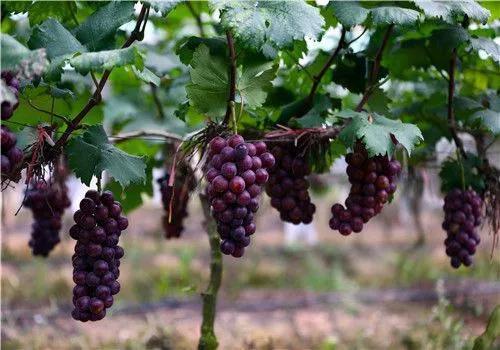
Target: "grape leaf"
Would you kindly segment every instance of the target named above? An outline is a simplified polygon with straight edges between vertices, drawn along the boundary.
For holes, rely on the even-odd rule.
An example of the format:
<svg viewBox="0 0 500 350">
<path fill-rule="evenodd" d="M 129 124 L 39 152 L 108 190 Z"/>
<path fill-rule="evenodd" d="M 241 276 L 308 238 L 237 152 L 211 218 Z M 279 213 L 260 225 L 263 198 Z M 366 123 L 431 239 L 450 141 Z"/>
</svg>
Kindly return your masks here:
<svg viewBox="0 0 500 350">
<path fill-rule="evenodd" d="M 102 125 L 95 125 L 87 129 L 83 135 L 71 139 L 67 147 L 67 152 L 69 160 L 69 165 L 77 177 L 81 179 L 84 184 L 89 185 L 93 176 L 101 176 L 102 171 L 105 171 L 124 187 L 128 186 L 131 183 L 139 183 L 144 182 L 146 175 L 145 171 L 146 167 L 145 161 L 143 157 L 133 156 L 115 147 L 110 143 Z"/>
<path fill-rule="evenodd" d="M 485 38 L 471 38 L 471 45 L 474 50 L 484 50 L 487 54 L 491 56 L 493 60 L 499 63 L 500 63 L 500 45 L 497 44 L 494 40 Z"/>
<path fill-rule="evenodd" d="M 84 52 L 88 50 L 63 26 L 57 21 L 53 19 L 48 19 L 41 24 L 33 28 L 32 34 L 28 42 L 28 46 L 32 49 L 45 48 L 47 53 L 47 57 L 51 60 L 57 57 L 78 52 Z"/>
<path fill-rule="evenodd" d="M 211 55 L 218 56 L 222 56 L 226 55 L 227 47 L 226 41 L 219 38 L 201 38 L 192 36 L 181 41 L 176 51 L 177 56 L 178 55 L 181 62 L 186 65 L 190 65 L 194 53 L 200 44 L 206 45 L 209 49 Z"/>
<path fill-rule="evenodd" d="M 68 20 L 72 17 L 72 13 L 76 13 L 77 9 L 76 2 L 71 0 L 62 2 L 54 1 L 4 1 L 2 4 L 2 12 L 4 11 L 8 13 L 28 13 L 29 22 L 32 26 L 42 22 L 49 17 L 63 21 L 64 20 Z"/>
<path fill-rule="evenodd" d="M 473 121 L 478 121 L 491 132 L 496 135 L 500 134 L 500 113 L 490 109 L 486 109 L 475 112 L 470 118 Z"/>
<path fill-rule="evenodd" d="M 16 71 L 21 63 L 29 62 L 38 63 L 43 67 L 45 67 L 46 59 L 46 54 L 45 49 L 30 50 L 20 43 L 10 35 L 3 33 L 0 35 L 1 59 L 1 64 L 2 70 L 11 70 Z"/>
<path fill-rule="evenodd" d="M 395 145 L 393 141 L 393 137 L 406 149 L 409 155 L 419 141 L 424 140 L 421 132 L 417 126 L 409 123 L 404 123 L 399 120 L 395 120 L 389 119 L 375 113 L 357 112 L 350 110 L 345 110 L 334 114 L 342 118 L 350 118 L 351 120 L 341 132 L 339 136 L 346 146 L 352 147 L 357 140 L 362 140 L 364 143 L 368 152 L 371 156 L 376 155 L 392 154 L 395 149 Z"/>
<path fill-rule="evenodd" d="M 414 0 L 415 5 L 419 8 L 423 10 L 424 14 L 429 17 L 435 17 L 440 18 L 450 23 L 454 23 L 456 18 L 460 16 L 466 15 L 471 19 L 486 23 L 490 15 L 490 11 L 484 8 L 476 2 L 471 0 L 461 1 L 447 1 L 425 0 Z"/>
<path fill-rule="evenodd" d="M 383 90 L 379 88 L 375 88 L 377 89 L 374 89 L 367 103 L 371 111 L 384 115 L 389 113 L 389 109 L 388 105 L 392 102 L 391 100 Z"/>
<path fill-rule="evenodd" d="M 210 55 L 209 49 L 205 44 L 200 44 L 193 54 L 190 70 L 191 81 L 186 87 L 186 92 L 191 104 L 199 110 L 200 112 L 215 116 L 223 115 L 226 109 L 227 100 L 229 93 L 228 74 L 227 63 L 219 57 Z"/>
<path fill-rule="evenodd" d="M 369 20 L 375 25 L 395 24 L 406 25 L 415 23 L 419 17 L 419 13 L 414 10 L 406 8 L 394 6 L 382 6 L 370 8 L 363 7 L 361 3 L 357 1 L 332 1 L 328 4 L 337 18 L 345 27 L 351 27 L 355 25 L 362 24 Z"/>
<path fill-rule="evenodd" d="M 182 2 L 181 0 L 159 0 L 155 1 L 149 1 L 149 2 L 154 10 L 161 12 L 162 16 L 167 16 L 178 4 Z"/>
<path fill-rule="evenodd" d="M 100 8 L 87 18 L 81 25 L 76 28 L 74 33 L 77 39 L 88 48 L 89 51 L 101 51 L 99 50 L 114 48 L 114 37 L 119 27 L 132 19 L 134 11 L 134 2 L 128 1 L 114 1 Z"/>
<path fill-rule="evenodd" d="M 351 27 L 362 23 L 366 20 L 370 12 L 370 11 L 362 6 L 356 1 L 331 1 L 329 4 L 340 23 L 347 27 Z"/>
<path fill-rule="evenodd" d="M 221 24 L 227 29 L 231 29 L 239 42 L 248 47 L 262 52 L 268 57 L 275 57 L 278 49 L 291 46 L 294 40 L 303 40 L 305 36 L 315 38 L 322 32 L 322 28 L 325 22 L 320 13 L 319 9 L 303 1 L 292 0 L 286 1 L 253 1 L 213 0 L 212 5 L 221 11 Z"/>
<path fill-rule="evenodd" d="M 136 47 L 129 47 L 129 48 L 95 52 L 87 52 L 73 57 L 68 61 L 75 69 L 79 73 L 84 75 L 91 71 L 101 71 L 127 65 L 135 65 L 139 70 L 143 70 L 143 57 Z"/>
<path fill-rule="evenodd" d="M 138 78 L 147 83 L 151 83 L 155 85 L 155 86 L 159 86 L 160 84 L 160 77 L 159 77 L 147 68 L 145 66 L 142 71 L 141 71 L 134 66 L 132 66 L 132 69 L 134 73 Z"/>
<path fill-rule="evenodd" d="M 292 118 L 287 124 L 293 127 L 296 125 L 301 128 L 318 127 L 325 125 L 325 119 L 324 115 L 327 110 L 332 107 L 332 101 L 328 96 L 324 95 L 317 95 L 314 99 L 312 108 L 303 116 L 299 118 Z"/>
<path fill-rule="evenodd" d="M 237 90 L 242 98 L 245 106 L 252 108 L 260 107 L 265 102 L 267 95 L 267 90 L 273 87 L 271 81 L 275 78 L 276 74 L 277 66 L 272 64 L 274 62 L 266 62 L 266 63 L 249 66 L 244 66 L 241 75 L 237 81 Z M 239 102 L 238 96 L 236 99 Z"/>
<path fill-rule="evenodd" d="M 484 180 L 478 170 L 482 163 L 480 158 L 471 153 L 467 153 L 467 159 L 462 158 L 461 161 L 451 158 L 444 162 L 439 173 L 439 176 L 441 180 L 441 189 L 444 194 L 455 188 L 467 188 L 471 187 L 481 193 L 485 186 Z"/>
</svg>

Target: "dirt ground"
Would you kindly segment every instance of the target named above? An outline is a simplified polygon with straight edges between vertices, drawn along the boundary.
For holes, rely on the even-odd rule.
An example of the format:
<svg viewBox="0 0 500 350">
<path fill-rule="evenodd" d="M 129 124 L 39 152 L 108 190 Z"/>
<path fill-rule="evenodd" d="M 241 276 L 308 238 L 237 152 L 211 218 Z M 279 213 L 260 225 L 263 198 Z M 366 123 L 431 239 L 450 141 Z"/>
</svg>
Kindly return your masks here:
<svg viewBox="0 0 500 350">
<path fill-rule="evenodd" d="M 275 212 L 264 206 L 258 219 L 258 231 L 243 259 L 224 258 L 224 273 L 216 322 L 216 332 L 222 349 L 454 349 L 469 348 L 475 336 L 483 332 L 490 312 L 500 301 L 500 260 L 490 258 L 491 240 L 486 231 L 474 268 L 455 271 L 450 268 L 442 246 L 444 234 L 440 228 L 440 212 L 435 210 L 425 212 L 426 244 L 415 247 L 416 236 L 413 226 L 388 210 L 384 216 L 374 219 L 362 233 L 345 238 L 325 228 L 332 194 L 320 199 L 315 224 L 318 234 L 318 243 L 312 246 L 303 244 L 285 245 L 282 226 Z M 149 204 L 130 216 L 131 225 L 121 240 L 126 252 L 121 269 L 120 281 L 122 288 L 110 313 L 101 322 L 81 323 L 73 321 L 70 316 L 72 282 L 70 257 L 75 243 L 65 234 L 71 223 L 71 216 L 66 217 L 63 241 L 46 260 L 32 257 L 27 246 L 31 221 L 29 212 L 23 210 L 17 218 L 2 230 L 2 349 L 196 349 L 200 323 L 200 294 L 207 284 L 209 255 L 207 238 L 202 227 L 197 203 L 192 203 L 185 233 L 181 239 L 166 241 L 161 237 L 161 209 Z"/>
</svg>

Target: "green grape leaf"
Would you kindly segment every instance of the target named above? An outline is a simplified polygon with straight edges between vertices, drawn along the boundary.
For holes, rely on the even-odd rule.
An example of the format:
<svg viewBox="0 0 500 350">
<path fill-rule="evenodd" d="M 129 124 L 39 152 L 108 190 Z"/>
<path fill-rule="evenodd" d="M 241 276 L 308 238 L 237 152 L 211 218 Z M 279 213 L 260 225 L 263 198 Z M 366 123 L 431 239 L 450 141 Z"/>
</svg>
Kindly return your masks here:
<svg viewBox="0 0 500 350">
<path fill-rule="evenodd" d="M 2 11 L 13 14 L 20 13 L 28 13 L 28 18 L 31 26 L 38 24 L 50 17 L 58 20 L 65 21 L 70 19 L 77 10 L 76 1 L 67 1 L 63 2 L 51 1 L 4 1 L 2 4 Z"/>
<path fill-rule="evenodd" d="M 467 158 L 460 161 L 451 158 L 443 163 L 439 174 L 441 181 L 441 190 L 444 194 L 455 188 L 467 188 L 471 187 L 481 193 L 485 186 L 484 180 L 478 170 L 481 165 L 481 159 L 471 153 L 467 153 Z"/>
<path fill-rule="evenodd" d="M 325 22 L 320 13 L 319 9 L 303 1 L 292 0 L 286 1 L 254 1 L 212 0 L 213 6 L 221 11 L 221 24 L 227 29 L 231 29 L 236 39 L 244 45 L 255 50 L 261 51 L 268 57 L 275 57 L 278 49 L 292 46 L 294 40 L 302 40 L 306 37 L 317 38 L 321 32 Z"/>
<path fill-rule="evenodd" d="M 345 27 L 351 27 L 355 25 L 362 24 L 369 19 L 375 25 L 397 24 L 402 25 L 414 24 L 419 18 L 419 12 L 408 8 L 393 6 L 383 6 L 368 8 L 363 7 L 361 2 L 355 1 L 332 1 L 328 4 L 337 18 Z"/>
<path fill-rule="evenodd" d="M 186 87 L 186 91 L 191 105 L 197 108 L 201 113 L 205 113 L 214 116 L 219 116 L 225 113 L 229 91 L 228 67 L 227 62 L 219 57 L 210 55 L 209 48 L 205 45 L 201 43 L 195 51 L 191 62 L 190 73 L 191 81 Z"/>
<path fill-rule="evenodd" d="M 76 28 L 74 33 L 77 39 L 88 48 L 89 51 L 100 51 L 106 49 L 114 48 L 114 37 L 119 27 L 132 19 L 134 11 L 134 2 L 126 1 L 114 1 L 100 8 L 87 18 L 81 25 Z"/>
<path fill-rule="evenodd" d="M 146 180 L 142 183 L 133 183 L 124 188 L 115 180 L 110 181 L 106 186 L 106 189 L 111 190 L 116 198 L 119 200 L 125 213 L 128 213 L 139 207 L 143 204 L 143 196 L 145 195 L 151 197 L 153 196 L 153 168 L 155 164 L 154 157 L 150 156 L 146 162 Z M 158 150 L 154 146 L 153 149 Z"/>
<path fill-rule="evenodd" d="M 176 49 L 176 53 L 183 64 L 188 65 L 190 64 L 194 53 L 200 44 L 206 45 L 209 49 L 211 55 L 218 56 L 222 57 L 226 55 L 227 47 L 226 41 L 220 38 L 201 38 L 192 36 L 181 41 Z"/>
<path fill-rule="evenodd" d="M 383 90 L 379 88 L 375 88 L 377 89 L 374 89 L 367 103 L 370 110 L 371 111 L 375 112 L 382 115 L 386 115 L 390 113 L 388 105 L 392 102 L 391 100 Z"/>
<path fill-rule="evenodd" d="M 267 95 L 267 91 L 273 87 L 271 82 L 276 76 L 277 65 L 273 65 L 273 62 L 265 62 L 267 63 L 248 66 L 244 66 L 241 74 L 237 81 L 237 91 L 242 98 L 245 106 L 252 108 L 260 107 L 265 102 Z M 240 100 L 237 96 L 236 99 L 239 103 Z"/>
<path fill-rule="evenodd" d="M 475 112 L 471 115 L 470 119 L 473 121 L 478 121 L 487 129 L 492 133 L 496 135 L 500 134 L 500 112 L 495 111 L 490 109 L 486 109 Z"/>
<path fill-rule="evenodd" d="M 47 56 L 50 60 L 64 55 L 87 51 L 85 47 L 63 26 L 57 21 L 53 19 L 48 19 L 41 24 L 33 28 L 31 36 L 28 42 L 28 46 L 32 49 L 46 48 Z"/>
<path fill-rule="evenodd" d="M 40 67 L 45 67 L 46 61 L 46 54 L 45 49 L 30 50 L 20 43 L 10 35 L 4 33 L 0 36 L 1 58 L 1 64 L 2 70 L 11 70 L 15 71 L 18 70 L 21 64 L 30 63 L 41 63 Z"/>
<path fill-rule="evenodd" d="M 422 10 L 427 17 L 433 17 L 440 18 L 450 23 L 455 23 L 457 18 L 466 15 L 471 19 L 486 23 L 490 15 L 490 11 L 484 8 L 476 2 L 471 0 L 461 1 L 447 1 L 425 0 L 414 0 L 415 5 Z"/>
<path fill-rule="evenodd" d="M 471 38 L 470 43 L 471 41 L 471 47 L 475 50 L 484 50 L 492 59 L 498 63 L 500 63 L 500 45 L 497 44 L 494 40 L 486 38 Z"/>
<path fill-rule="evenodd" d="M 84 75 L 91 71 L 100 71 L 128 65 L 133 65 L 140 70 L 144 69 L 143 57 L 136 47 L 129 47 L 129 48 L 95 52 L 88 52 L 72 57 L 68 62 L 74 67 L 76 71 L 83 75 Z"/>
<path fill-rule="evenodd" d="M 411 9 L 393 6 L 384 6 L 380 7 L 377 7 L 370 10 L 370 14 L 372 22 L 376 25 L 392 24 L 407 25 L 412 24 L 418 21 L 419 15 L 417 11 Z"/>
<path fill-rule="evenodd" d="M 301 128 L 318 127 L 325 125 L 325 114 L 329 108 L 332 108 L 332 101 L 328 96 L 324 95 L 317 95 L 314 99 L 312 108 L 303 116 L 299 118 L 292 118 L 287 124 L 293 127 L 296 125 Z"/>
<path fill-rule="evenodd" d="M 134 73 L 138 78 L 147 83 L 151 83 L 155 85 L 155 86 L 159 86 L 160 84 L 160 77 L 159 77 L 154 73 L 150 70 L 148 68 L 144 67 L 142 71 L 138 69 L 134 66 L 132 66 L 132 69 Z"/>
<path fill-rule="evenodd" d="M 366 71 L 366 58 L 362 56 L 354 54 L 346 54 L 343 59 L 336 64 L 332 72 L 333 77 L 332 81 L 346 88 L 353 93 L 360 93 L 364 92 L 365 88 L 367 72 Z"/>
<path fill-rule="evenodd" d="M 345 110 L 334 114 L 342 118 L 350 118 L 351 120 L 341 132 L 339 136 L 346 146 L 353 147 L 357 140 L 362 140 L 370 156 L 387 154 L 392 155 L 395 149 L 393 138 L 403 146 L 409 154 L 419 142 L 424 139 L 420 130 L 416 125 L 386 118 L 375 113 L 359 112 L 349 110 Z"/>
<path fill-rule="evenodd" d="M 102 125 L 96 125 L 89 128 L 80 136 L 71 139 L 67 147 L 66 146 L 69 161 L 69 165 L 75 175 L 81 179 L 84 184 L 89 185 L 93 176 L 101 176 L 102 171 L 106 171 L 112 177 L 123 187 L 127 186 L 131 183 L 139 183 L 144 182 L 146 175 L 145 171 L 146 167 L 145 161 L 143 157 L 133 156 L 115 147 L 110 143 Z"/>
<path fill-rule="evenodd" d="M 153 9 L 159 12 L 161 12 L 162 16 L 167 16 L 178 4 L 182 2 L 181 0 L 158 0 L 156 1 L 149 1 L 150 4 Z"/>
<path fill-rule="evenodd" d="M 357 1 L 332 1 L 328 4 L 333 11 L 340 23 L 347 27 L 351 27 L 356 25 L 361 24 L 366 20 L 371 10 L 365 8 Z"/>
<path fill-rule="evenodd" d="M 184 122 L 186 122 L 186 118 L 189 110 L 189 101 L 187 101 L 185 102 L 180 104 L 176 110 L 175 109 L 174 114 L 176 117 Z"/>
</svg>

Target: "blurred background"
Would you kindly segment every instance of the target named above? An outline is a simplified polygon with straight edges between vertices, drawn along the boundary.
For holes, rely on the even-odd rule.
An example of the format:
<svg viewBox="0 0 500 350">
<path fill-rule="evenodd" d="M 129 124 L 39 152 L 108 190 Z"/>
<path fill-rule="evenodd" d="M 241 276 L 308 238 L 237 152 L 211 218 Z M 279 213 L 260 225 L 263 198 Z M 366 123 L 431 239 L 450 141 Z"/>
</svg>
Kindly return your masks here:
<svg viewBox="0 0 500 350">
<path fill-rule="evenodd" d="M 222 349 L 378 349 L 395 348 L 418 349 L 469 349 L 475 337 L 484 331 L 488 315 L 500 301 L 500 264 L 497 251 L 492 257 L 492 235 L 482 230 L 482 240 L 472 268 L 452 269 L 444 250 L 443 212 L 436 169 L 432 167 L 404 173 L 395 200 L 360 233 L 345 237 L 328 228 L 329 210 L 332 203 L 345 199 L 348 189 L 344 160 L 339 159 L 328 174 L 310 179 L 314 186 L 313 198 L 318 210 L 312 225 L 304 226 L 284 225 L 264 196 L 258 214 L 257 231 L 243 259 L 224 257 L 223 281 L 219 296 L 216 330 Z M 154 196 L 129 216 L 130 226 L 121 237 L 120 243 L 125 249 L 120 278 L 122 288 L 105 320 L 94 323 L 82 323 L 71 320 L 71 291 L 73 286 L 71 259 L 74 243 L 67 233 L 72 223 L 73 207 L 65 213 L 61 241 L 46 259 L 32 256 L 28 246 L 32 217 L 28 209 L 23 208 L 14 216 L 23 199 L 23 185 L 2 193 L 2 349 L 192 349 L 196 347 L 201 319 L 200 294 L 207 285 L 209 270 L 209 249 L 207 235 L 202 225 L 202 213 L 197 193 L 192 193 L 184 231 L 180 239 L 165 240 L 161 221 L 163 214 L 158 187 Z M 87 189 L 78 179 L 70 178 L 68 184 L 74 208 Z M 446 142 L 441 142 L 442 153 L 450 148 Z"/>
</svg>

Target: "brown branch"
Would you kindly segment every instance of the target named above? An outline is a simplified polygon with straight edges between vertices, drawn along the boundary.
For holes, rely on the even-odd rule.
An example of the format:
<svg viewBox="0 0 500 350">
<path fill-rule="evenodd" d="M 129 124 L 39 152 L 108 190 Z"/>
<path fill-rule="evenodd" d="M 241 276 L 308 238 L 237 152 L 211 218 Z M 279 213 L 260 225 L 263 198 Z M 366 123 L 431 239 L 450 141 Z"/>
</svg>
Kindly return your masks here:
<svg viewBox="0 0 500 350">
<path fill-rule="evenodd" d="M 203 23 L 202 23 L 200 15 L 196 12 L 192 5 L 190 1 L 186 1 L 185 3 L 193 17 L 195 18 L 200 34 L 201 37 L 205 37 L 205 35 L 203 27 Z"/>
<path fill-rule="evenodd" d="M 57 141 L 53 149 L 57 150 L 63 146 L 67 141 L 72 132 L 76 129 L 85 116 L 96 106 L 101 102 L 102 98 L 101 93 L 111 73 L 112 69 L 104 71 L 102 78 L 100 80 L 94 93 L 87 103 L 76 117 L 71 121 L 61 137 Z M 145 23 L 141 29 L 142 22 L 147 22 L 147 18 L 149 13 L 149 5 L 143 5 L 140 13 L 137 19 L 136 25 L 130 36 L 122 47 L 122 49 L 130 46 L 133 42 L 137 40 L 139 41 L 143 39 L 144 33 Z"/>
<path fill-rule="evenodd" d="M 163 120 L 165 119 L 165 115 L 164 114 L 162 105 L 157 93 L 157 89 L 155 85 L 152 83 L 150 83 L 151 90 L 153 98 L 153 100 L 156 106 L 160 119 Z"/>
<path fill-rule="evenodd" d="M 387 29 L 382 41 L 381 45 L 378 50 L 375 57 L 374 61 L 374 65 L 371 72 L 369 80 L 369 84 L 364 93 L 361 100 L 356 107 L 355 111 L 361 111 L 373 92 L 376 85 L 377 78 L 379 73 L 383 52 L 388 42 L 390 36 L 394 27 L 394 24 L 391 24 Z"/>
<path fill-rule="evenodd" d="M 230 31 L 226 31 L 227 42 L 229 50 L 230 66 L 229 76 L 230 80 L 229 90 L 229 94 L 226 112 L 223 123 L 227 125 L 231 116 L 232 112 L 232 104 L 235 100 L 236 88 L 236 75 L 237 71 L 236 58 L 236 54 L 235 50 L 234 41 Z"/>
<path fill-rule="evenodd" d="M 465 158 L 467 157 L 462 140 L 459 138 L 458 134 L 453 105 L 453 100 L 455 89 L 455 73 L 457 57 L 457 51 L 455 47 L 452 52 L 449 68 L 448 74 L 449 78 L 448 82 L 448 100 L 447 113 L 448 127 L 454 141 L 461 155 Z"/>
<path fill-rule="evenodd" d="M 172 143 L 181 142 L 183 141 L 183 138 L 179 135 L 163 131 L 145 130 L 140 130 L 136 131 L 124 133 L 108 137 L 114 140 L 115 143 L 123 142 L 129 139 L 144 137 L 156 137 L 168 141 L 172 141 Z"/>
<path fill-rule="evenodd" d="M 343 47 L 346 33 L 346 29 L 342 27 L 341 36 L 338 43 L 336 48 L 331 55 L 318 74 L 313 77 L 313 81 L 314 81 L 307 99 L 309 103 L 312 103 L 314 96 L 321 81 L 324 75 L 330 67 L 342 48 Z"/>
</svg>

